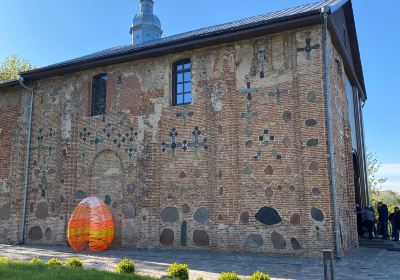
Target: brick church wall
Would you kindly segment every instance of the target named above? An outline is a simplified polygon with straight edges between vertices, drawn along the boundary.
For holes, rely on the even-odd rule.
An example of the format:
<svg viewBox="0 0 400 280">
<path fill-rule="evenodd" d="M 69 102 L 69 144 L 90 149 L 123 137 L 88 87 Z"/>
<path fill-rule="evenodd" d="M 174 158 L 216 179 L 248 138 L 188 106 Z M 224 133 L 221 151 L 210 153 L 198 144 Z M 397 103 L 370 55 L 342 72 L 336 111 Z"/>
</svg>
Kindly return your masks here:
<svg viewBox="0 0 400 280">
<path fill-rule="evenodd" d="M 262 37 L 74 73 L 34 82 L 35 95 L 30 168 L 30 179 L 26 230 L 28 243 L 65 244 L 68 219 L 79 202 L 88 195 L 95 195 L 106 201 L 112 211 L 116 226 L 115 246 L 142 248 L 204 249 L 222 251 L 240 251 L 312 256 L 334 247 L 333 220 L 327 151 L 325 104 L 322 59 L 322 26 L 314 26 Z M 171 66 L 176 60 L 190 57 L 192 64 L 192 84 L 193 104 L 185 106 L 171 106 L 172 79 Z M 107 115 L 91 117 L 91 78 L 99 73 L 107 73 Z M 11 201 L 22 195 L 17 188 L 9 196 Z M 305 49 L 307 39 L 311 39 L 311 52 Z M 171 135 L 175 135 L 178 146 L 174 150 Z M 6 223 L 10 224 L 17 220 L 10 216 Z M 15 150 L 21 143 L 14 141 L 12 146 Z M 342 231 L 349 230 L 342 221 Z M 5 241 L 0 232 L 0 242 Z M 0 180 L 4 171 L 0 168 Z M 21 208 L 15 204 L 14 211 Z"/>
</svg>

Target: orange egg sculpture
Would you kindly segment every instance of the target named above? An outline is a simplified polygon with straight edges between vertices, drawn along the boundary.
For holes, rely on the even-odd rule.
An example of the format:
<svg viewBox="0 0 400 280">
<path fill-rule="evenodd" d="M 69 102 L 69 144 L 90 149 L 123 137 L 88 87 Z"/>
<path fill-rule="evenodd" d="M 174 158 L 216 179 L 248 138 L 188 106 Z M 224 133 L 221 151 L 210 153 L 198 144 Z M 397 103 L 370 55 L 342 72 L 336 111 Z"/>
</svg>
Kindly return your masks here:
<svg viewBox="0 0 400 280">
<path fill-rule="evenodd" d="M 93 252 L 105 250 L 111 246 L 114 236 L 114 224 L 112 215 L 106 204 L 96 197 L 89 197 L 80 202 L 74 211 L 68 224 L 68 232 L 67 234 L 69 242 L 74 251 L 79 251 L 88 249 Z"/>
</svg>

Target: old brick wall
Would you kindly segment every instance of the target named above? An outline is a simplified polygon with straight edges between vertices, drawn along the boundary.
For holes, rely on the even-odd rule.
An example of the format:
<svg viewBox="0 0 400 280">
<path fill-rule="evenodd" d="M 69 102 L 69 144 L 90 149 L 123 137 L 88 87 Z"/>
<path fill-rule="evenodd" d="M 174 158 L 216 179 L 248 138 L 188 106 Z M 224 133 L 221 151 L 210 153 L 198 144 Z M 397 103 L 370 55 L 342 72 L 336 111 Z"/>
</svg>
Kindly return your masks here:
<svg viewBox="0 0 400 280">
<path fill-rule="evenodd" d="M 65 244 L 68 218 L 79 202 L 89 195 L 97 195 L 109 205 L 116 223 L 115 245 L 140 248 L 161 248 L 202 249 L 278 253 L 276 254 L 317 255 L 323 249 L 333 249 L 333 224 L 326 139 L 322 57 L 322 26 L 305 28 L 248 40 L 76 73 L 35 82 L 36 97 L 34 107 L 31 167 L 27 227 L 27 241 L 31 243 Z M 192 82 L 193 104 L 185 106 L 171 106 L 172 79 L 171 66 L 176 60 L 190 58 L 192 62 Z M 107 116 L 90 117 L 92 76 L 107 72 Z"/>
<path fill-rule="evenodd" d="M 30 97 L 19 88 L 15 87 L 11 87 L 6 89 L 2 89 L 0 93 L 0 193 L 1 197 L 0 206 L 0 242 L 7 243 L 14 243 L 18 241 L 19 235 L 19 227 L 22 216 L 23 186 L 24 179 L 23 177 L 25 158 L 26 139 L 28 115 L 27 106 Z"/>
<path fill-rule="evenodd" d="M 356 247 L 358 243 L 357 228 L 355 206 L 355 198 L 354 175 L 352 159 L 352 143 L 349 119 L 349 106 L 346 94 L 346 73 L 344 69 L 343 61 L 341 56 L 335 47 L 330 43 L 329 57 L 330 59 L 330 73 L 332 121 L 333 125 L 333 144 L 334 156 L 335 176 L 337 191 L 337 202 L 339 225 L 340 243 L 341 253 L 345 253 L 348 249 Z"/>
</svg>

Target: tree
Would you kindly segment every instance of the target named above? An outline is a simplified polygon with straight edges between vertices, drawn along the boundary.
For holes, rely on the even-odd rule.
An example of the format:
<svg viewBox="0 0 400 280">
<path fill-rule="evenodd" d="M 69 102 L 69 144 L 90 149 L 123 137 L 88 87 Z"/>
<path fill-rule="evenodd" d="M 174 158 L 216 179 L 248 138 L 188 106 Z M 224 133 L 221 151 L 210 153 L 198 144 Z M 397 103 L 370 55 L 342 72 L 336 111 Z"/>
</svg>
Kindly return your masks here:
<svg viewBox="0 0 400 280">
<path fill-rule="evenodd" d="M 377 173 L 381 167 L 381 163 L 378 159 L 376 154 L 374 153 L 368 153 L 367 156 L 368 179 L 369 192 L 371 196 L 373 196 L 380 192 L 383 183 L 387 182 L 387 178 L 379 178 L 377 177 Z"/>
<path fill-rule="evenodd" d="M 36 68 L 36 67 L 32 65 L 25 59 L 20 59 L 17 55 L 13 54 L 7 57 L 6 57 L 4 61 L 0 63 L 0 82 L 15 79 L 19 77 L 19 72 L 27 71 Z"/>
</svg>

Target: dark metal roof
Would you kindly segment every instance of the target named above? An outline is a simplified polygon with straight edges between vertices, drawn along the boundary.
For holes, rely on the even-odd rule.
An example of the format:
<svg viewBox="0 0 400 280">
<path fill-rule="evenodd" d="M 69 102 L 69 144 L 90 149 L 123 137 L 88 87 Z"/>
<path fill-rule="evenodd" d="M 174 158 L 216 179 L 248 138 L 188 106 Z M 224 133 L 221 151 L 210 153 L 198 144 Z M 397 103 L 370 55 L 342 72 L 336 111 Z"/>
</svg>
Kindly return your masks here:
<svg viewBox="0 0 400 280">
<path fill-rule="evenodd" d="M 168 37 L 152 42 L 142 44 L 138 46 L 127 45 L 118 47 L 111 48 L 90 54 L 85 56 L 44 67 L 22 73 L 24 76 L 29 74 L 47 70 L 56 67 L 64 66 L 69 64 L 83 62 L 103 58 L 112 55 L 122 55 L 128 52 L 132 52 L 151 47 L 156 47 L 184 40 L 210 36 L 222 33 L 229 32 L 240 29 L 247 28 L 257 25 L 270 23 L 287 19 L 294 17 L 300 17 L 306 15 L 320 12 L 322 8 L 327 6 L 334 7 L 349 0 L 327 0 L 286 9 L 279 11 L 265 14 L 223 24 L 213 26 Z"/>
<path fill-rule="evenodd" d="M 108 49 L 70 60 L 44 67 L 20 73 L 27 82 L 36 80 L 80 71 L 98 67 L 102 67 L 114 64 L 146 58 L 160 56 L 166 54 L 179 52 L 226 42 L 231 42 L 237 40 L 246 39 L 262 35 L 322 23 L 322 19 L 321 14 L 324 8 L 328 8 L 331 13 L 349 5 L 351 10 L 351 0 L 326 0 L 315 3 L 308 4 L 262 15 L 248 18 L 228 23 L 213 26 L 164 38 L 159 40 L 142 44 L 138 46 L 127 45 Z M 362 80 L 362 70 L 361 65 L 355 67 L 351 65 L 352 68 L 356 68 L 357 75 Z M 0 83 L 0 87 L 4 87 L 8 85 L 13 85 L 17 82 L 4 84 Z M 359 57 L 358 45 L 356 43 L 356 55 Z M 361 88 L 365 91 L 365 87 L 363 82 Z M 362 64 L 358 60 L 355 64 Z"/>
<path fill-rule="evenodd" d="M 19 85 L 19 83 L 18 79 L 12 79 L 14 80 L 1 81 L 0 84 L 0 88 L 2 88 L 6 87 Z"/>
</svg>

